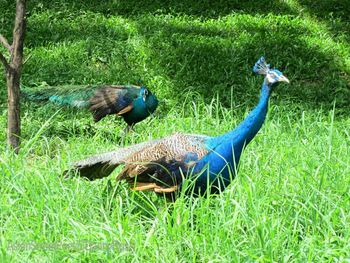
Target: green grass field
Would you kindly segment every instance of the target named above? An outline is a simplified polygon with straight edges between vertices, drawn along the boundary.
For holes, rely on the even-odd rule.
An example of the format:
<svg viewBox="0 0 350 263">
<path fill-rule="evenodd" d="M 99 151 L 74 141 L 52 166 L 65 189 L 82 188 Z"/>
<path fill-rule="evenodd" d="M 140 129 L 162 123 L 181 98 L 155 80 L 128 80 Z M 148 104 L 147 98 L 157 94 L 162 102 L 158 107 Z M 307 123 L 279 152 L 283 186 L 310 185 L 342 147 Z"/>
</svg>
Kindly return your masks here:
<svg viewBox="0 0 350 263">
<path fill-rule="evenodd" d="M 0 130 L 0 232 L 0 262 L 73 262 L 77 261 L 158 262 L 350 262 L 350 256 L 350 34 L 349 7 L 344 1 L 270 1 L 245 2 L 206 1 L 200 3 L 188 1 L 170 1 L 166 4 L 157 1 L 131 1 L 52 1 L 45 3 L 30 1 L 28 9 L 28 29 L 25 52 L 29 58 L 23 70 L 23 84 L 30 86 L 45 82 L 49 84 L 145 83 L 162 101 L 155 115 L 136 126 L 135 133 L 129 135 L 126 143 L 131 144 L 165 136 L 177 131 L 215 136 L 233 129 L 257 102 L 263 77 L 251 74 L 252 66 L 262 54 L 271 65 L 280 69 L 291 81 L 291 85 L 280 85 L 271 99 L 268 117 L 262 129 L 243 154 L 238 175 L 229 188 L 219 195 L 205 198 L 180 198 L 172 205 L 152 194 L 135 193 L 113 180 L 117 171 L 108 178 L 90 183 L 81 179 L 64 180 L 60 176 L 72 161 L 119 147 L 124 123 L 111 117 L 95 125 L 88 112 L 57 108 L 53 105 L 40 105 L 22 101 L 22 150 L 16 157 L 6 147 L 6 92 L 4 79 L 0 79 Z M 0 33 L 10 36 L 14 9 L 13 2 L 0 0 Z"/>
</svg>

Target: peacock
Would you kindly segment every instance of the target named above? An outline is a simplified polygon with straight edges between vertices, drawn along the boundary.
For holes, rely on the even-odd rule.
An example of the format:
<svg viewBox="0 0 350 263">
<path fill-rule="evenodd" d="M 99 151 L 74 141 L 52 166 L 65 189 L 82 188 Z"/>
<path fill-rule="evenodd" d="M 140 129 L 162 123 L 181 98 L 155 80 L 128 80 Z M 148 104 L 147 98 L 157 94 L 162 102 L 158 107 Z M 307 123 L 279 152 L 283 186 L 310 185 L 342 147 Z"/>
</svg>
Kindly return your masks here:
<svg viewBox="0 0 350 263">
<path fill-rule="evenodd" d="M 133 125 L 143 120 L 156 110 L 158 103 L 157 97 L 148 89 L 144 86 L 126 85 L 102 85 L 98 86 L 94 85 L 87 86 L 79 85 L 68 85 L 64 86 L 48 87 L 44 88 L 40 87 L 36 89 L 31 88 L 21 87 L 21 92 L 26 99 L 33 101 L 50 101 L 62 106 L 69 106 L 77 108 L 88 108 L 92 113 L 94 121 L 97 122 L 106 116 L 109 115 L 115 114 L 122 117 L 127 124 L 127 130 L 132 129 Z"/>
<path fill-rule="evenodd" d="M 65 177 L 73 172 L 90 180 L 106 177 L 119 165 L 125 165 L 117 176 L 117 180 L 125 180 L 133 190 L 146 191 L 153 191 L 174 200 L 179 190 L 187 183 L 184 193 L 197 196 L 207 193 L 214 194 L 218 193 L 226 188 L 237 174 L 237 167 L 243 150 L 255 136 L 263 125 L 267 114 L 269 97 L 271 93 L 280 82 L 290 82 L 278 69 L 271 69 L 262 56 L 253 67 L 254 72 L 265 76 L 262 86 L 260 98 L 258 104 L 240 124 L 235 129 L 217 137 L 213 137 L 202 135 L 176 133 L 164 138 L 152 140 L 91 157 L 74 163 L 72 168 L 64 172 Z"/>
</svg>

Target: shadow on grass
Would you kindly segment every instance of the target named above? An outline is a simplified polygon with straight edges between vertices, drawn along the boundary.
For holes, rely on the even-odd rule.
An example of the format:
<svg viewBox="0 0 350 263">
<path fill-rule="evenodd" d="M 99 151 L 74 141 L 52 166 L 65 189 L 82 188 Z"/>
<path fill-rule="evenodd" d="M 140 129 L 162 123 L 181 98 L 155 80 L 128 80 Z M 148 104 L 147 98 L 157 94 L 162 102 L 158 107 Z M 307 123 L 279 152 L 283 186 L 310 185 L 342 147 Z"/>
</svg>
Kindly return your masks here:
<svg viewBox="0 0 350 263">
<path fill-rule="evenodd" d="M 266 0 L 253 2 L 254 4 L 248 2 L 236 0 L 231 1 L 217 0 L 192 1 L 182 0 L 173 0 L 167 1 L 157 0 L 153 1 L 149 0 L 141 1 L 129 1 L 125 0 L 117 1 L 82 1 L 67 0 L 63 1 L 47 1 L 43 3 L 42 1 L 31 1 L 30 6 L 31 10 L 51 9 L 60 11 L 69 9 L 73 11 L 78 11 L 82 10 L 100 13 L 106 15 L 136 16 L 143 14 L 156 13 L 178 14 L 210 18 L 216 18 L 236 12 L 242 12 L 252 14 L 261 13 L 266 14 L 272 12 L 276 14 L 286 14 L 291 12 L 289 6 L 283 2 L 271 1 Z"/>
<path fill-rule="evenodd" d="M 334 18 L 337 18 L 345 22 L 350 22 L 350 7 L 349 2 L 341 0 L 321 0 L 317 1 L 309 0 L 299 0 L 298 2 L 302 7 L 306 9 L 306 11 L 322 20 L 326 19 L 330 16 Z"/>
<path fill-rule="evenodd" d="M 307 14 L 314 18 L 321 23 L 325 25 L 333 37 L 340 37 L 350 43 L 350 7 L 349 2 L 341 0 L 322 0 L 318 1 L 306 0 L 299 0 L 297 4 L 299 8 L 292 7 L 293 12 L 302 12 L 303 14 Z"/>
<path fill-rule="evenodd" d="M 318 42 L 320 37 L 313 32 L 311 26 L 303 23 L 302 19 L 295 17 L 296 11 L 286 4 L 263 1 L 254 4 L 235 1 L 228 2 L 220 1 L 197 3 L 182 1 L 131 2 L 127 1 L 110 2 L 86 1 L 77 3 L 73 1 L 54 1 L 42 3 L 34 0 L 29 7 L 30 16 L 27 39 L 28 52 L 34 54 L 24 69 L 23 80 L 27 85 L 44 81 L 52 85 L 64 83 L 116 83 L 120 84 L 133 83 L 141 80 L 150 86 L 162 98 L 171 98 L 180 102 L 187 93 L 200 93 L 208 102 L 219 92 L 225 105 L 229 105 L 231 88 L 233 90 L 234 98 L 239 104 L 248 100 L 255 102 L 262 79 L 253 77 L 251 67 L 260 56 L 264 55 L 269 63 L 283 71 L 293 84 L 279 93 L 282 97 L 305 102 L 316 107 L 321 103 L 331 107 L 335 98 L 338 106 L 349 106 L 349 69 L 344 67 L 344 60 L 333 47 L 322 48 Z M 327 11 L 328 6 L 314 11 L 320 18 Z M 313 4 L 306 0 L 301 3 L 312 12 Z M 222 17 L 236 12 L 237 14 L 226 17 Z"/>
</svg>

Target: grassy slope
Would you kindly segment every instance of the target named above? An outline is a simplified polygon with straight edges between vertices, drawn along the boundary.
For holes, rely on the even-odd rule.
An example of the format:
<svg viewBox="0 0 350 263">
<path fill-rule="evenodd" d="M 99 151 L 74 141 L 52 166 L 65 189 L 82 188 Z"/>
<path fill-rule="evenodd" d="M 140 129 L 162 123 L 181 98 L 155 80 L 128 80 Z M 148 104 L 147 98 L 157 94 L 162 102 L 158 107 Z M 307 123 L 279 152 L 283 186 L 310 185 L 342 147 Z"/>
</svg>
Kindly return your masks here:
<svg viewBox="0 0 350 263">
<path fill-rule="evenodd" d="M 125 261 L 148 259 L 163 261 L 219 261 L 233 259 L 237 261 L 291 261 L 344 260 L 350 258 L 350 210 L 349 205 L 350 143 L 348 110 L 349 80 L 349 24 L 346 7 L 336 9 L 337 2 L 312 6 L 311 1 L 285 1 L 280 3 L 244 4 L 218 2 L 211 6 L 175 2 L 167 6 L 154 0 L 141 7 L 136 3 L 117 2 L 107 5 L 87 1 L 83 4 L 53 1 L 46 5 L 31 1 L 26 53 L 32 55 L 24 70 L 24 82 L 29 85 L 44 81 L 50 84 L 81 83 L 134 83 L 140 79 L 153 88 L 165 102 L 154 118 L 138 125 L 136 134 L 131 136 L 128 143 L 138 142 L 180 131 L 216 135 L 233 128 L 256 101 L 261 78 L 251 76 L 251 67 L 261 53 L 293 81 L 289 87 L 281 86 L 272 100 L 267 124 L 244 153 L 239 174 L 232 186 L 219 197 L 195 200 L 189 205 L 185 199 L 178 200 L 168 214 L 163 201 L 151 195 L 140 196 L 127 191 L 123 185 L 107 190 L 108 180 L 89 183 L 82 180 L 61 180 L 58 176 L 70 162 L 90 154 L 116 148 L 123 124 L 109 118 L 96 126 L 86 112 L 60 111 L 45 125 L 47 118 L 56 112 L 55 107 L 23 104 L 23 149 L 18 159 L 7 152 L 0 155 L 1 193 L 0 209 L 2 257 L 9 260 L 46 260 L 111 259 L 116 257 Z M 14 12 L 7 3 L 4 13 L 2 33 L 9 30 L 11 24 L 7 19 Z M 5 131 L 5 111 L 1 111 L 0 129 Z M 35 249 L 20 249 L 19 244 L 35 244 Z M 1 106 L 5 107 L 5 96 L 1 95 Z M 0 133 L 0 141 L 5 142 L 5 133 Z M 101 246 L 112 245 L 108 253 Z M 336 108 L 332 110 L 335 98 Z"/>
</svg>

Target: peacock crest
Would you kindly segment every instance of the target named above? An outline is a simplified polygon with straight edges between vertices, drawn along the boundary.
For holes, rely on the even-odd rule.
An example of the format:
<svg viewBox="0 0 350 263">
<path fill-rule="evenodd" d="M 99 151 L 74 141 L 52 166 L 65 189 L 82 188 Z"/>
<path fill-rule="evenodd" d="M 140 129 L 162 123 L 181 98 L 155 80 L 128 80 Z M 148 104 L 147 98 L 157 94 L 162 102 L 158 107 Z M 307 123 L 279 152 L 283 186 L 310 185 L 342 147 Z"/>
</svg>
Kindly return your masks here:
<svg viewBox="0 0 350 263">
<path fill-rule="evenodd" d="M 262 56 L 255 64 L 253 68 L 253 72 L 257 73 L 255 74 L 267 75 L 270 70 L 270 65 L 266 63 L 265 58 Z"/>
</svg>

